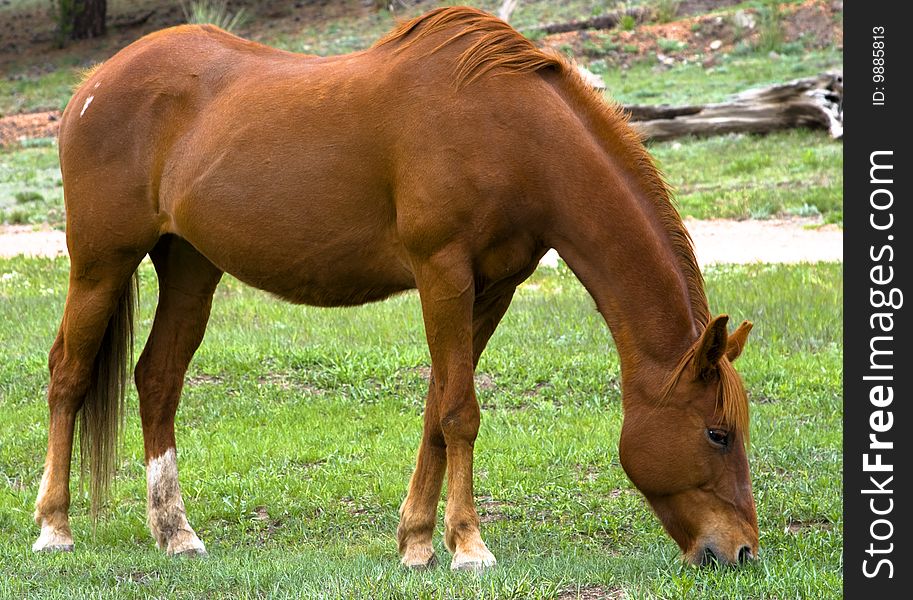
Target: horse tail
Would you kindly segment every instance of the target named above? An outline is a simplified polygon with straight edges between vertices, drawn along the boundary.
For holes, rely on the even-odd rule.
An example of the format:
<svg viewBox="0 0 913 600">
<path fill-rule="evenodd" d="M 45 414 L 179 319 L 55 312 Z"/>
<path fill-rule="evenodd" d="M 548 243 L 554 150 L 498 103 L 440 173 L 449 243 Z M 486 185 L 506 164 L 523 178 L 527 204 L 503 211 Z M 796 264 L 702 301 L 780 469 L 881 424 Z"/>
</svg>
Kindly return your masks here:
<svg viewBox="0 0 913 600">
<path fill-rule="evenodd" d="M 134 319 L 138 294 L 138 274 L 134 272 L 117 302 L 117 306 L 109 321 L 99 350 L 95 360 L 90 386 L 80 413 L 79 425 L 81 482 L 89 481 L 90 513 L 93 523 L 97 522 L 100 508 L 107 498 L 117 463 L 117 452 L 124 425 L 125 392 L 133 359 L 134 335 Z"/>
</svg>

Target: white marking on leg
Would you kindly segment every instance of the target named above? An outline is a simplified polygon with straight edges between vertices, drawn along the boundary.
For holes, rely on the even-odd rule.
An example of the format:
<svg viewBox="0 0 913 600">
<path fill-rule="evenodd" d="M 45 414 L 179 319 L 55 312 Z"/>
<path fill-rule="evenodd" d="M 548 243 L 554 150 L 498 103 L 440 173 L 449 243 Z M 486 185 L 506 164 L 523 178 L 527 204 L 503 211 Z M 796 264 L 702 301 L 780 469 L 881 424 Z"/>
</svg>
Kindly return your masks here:
<svg viewBox="0 0 913 600">
<path fill-rule="evenodd" d="M 40 535 L 32 547 L 33 552 L 50 551 L 72 551 L 74 544 L 70 532 L 62 530 L 49 523 L 46 518 L 42 522 Z"/>
<path fill-rule="evenodd" d="M 465 550 L 457 550 L 452 559 L 451 566 L 451 570 L 461 570 L 480 571 L 495 566 L 497 561 L 493 555 L 487 548 L 484 543 L 479 540 L 477 544 L 474 544 Z"/>
<path fill-rule="evenodd" d="M 39 537 L 33 545 L 32 550 L 36 552 L 43 551 L 72 551 L 74 543 L 68 526 L 59 526 L 59 524 L 52 524 L 48 518 L 41 518 L 41 532 Z M 50 478 L 49 470 L 46 468 L 42 477 L 36 502 L 36 506 L 40 506 L 48 490 Z"/>
<path fill-rule="evenodd" d="M 46 465 L 44 470 L 42 478 L 40 484 L 36 502 L 36 506 L 40 506 L 47 492 L 50 477 L 49 470 Z"/>
<path fill-rule="evenodd" d="M 82 109 L 80 113 L 80 117 L 82 117 L 85 112 L 94 99 L 94 95 L 90 95 L 86 100 Z"/>
<path fill-rule="evenodd" d="M 191 554 L 206 554 L 206 549 L 186 519 L 185 509 L 180 490 L 175 449 L 171 448 L 160 456 L 149 460 L 147 466 L 147 485 L 148 519 L 150 528 L 159 548 L 164 549 L 170 555 L 186 553 Z"/>
</svg>

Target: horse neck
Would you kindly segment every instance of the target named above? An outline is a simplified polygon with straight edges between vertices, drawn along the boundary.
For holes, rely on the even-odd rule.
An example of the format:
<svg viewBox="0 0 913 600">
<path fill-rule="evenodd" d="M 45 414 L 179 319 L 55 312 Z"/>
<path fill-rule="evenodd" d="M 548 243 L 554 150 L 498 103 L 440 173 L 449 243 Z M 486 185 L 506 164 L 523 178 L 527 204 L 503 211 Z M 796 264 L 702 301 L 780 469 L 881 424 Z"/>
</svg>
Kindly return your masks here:
<svg viewBox="0 0 913 600">
<path fill-rule="evenodd" d="M 554 220 L 558 234 L 553 245 L 591 295 L 611 331 L 620 355 L 622 374 L 626 389 L 640 381 L 655 387 L 657 375 L 669 373 L 701 332 L 700 316 L 695 314 L 695 305 L 707 304 L 702 295 L 695 304 L 685 265 L 687 259 L 680 258 L 664 216 L 635 176 L 614 167 L 576 177 L 586 189 L 564 194 Z M 593 189 L 607 191 L 602 198 L 593 198 Z"/>
</svg>

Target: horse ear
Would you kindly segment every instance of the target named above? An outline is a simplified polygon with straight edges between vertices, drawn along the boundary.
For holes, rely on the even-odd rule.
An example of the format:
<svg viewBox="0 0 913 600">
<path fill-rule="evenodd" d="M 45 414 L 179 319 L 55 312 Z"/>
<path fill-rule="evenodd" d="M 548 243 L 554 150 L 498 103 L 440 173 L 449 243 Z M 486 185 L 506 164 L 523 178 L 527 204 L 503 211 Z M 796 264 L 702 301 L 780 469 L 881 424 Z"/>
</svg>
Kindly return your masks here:
<svg viewBox="0 0 913 600">
<path fill-rule="evenodd" d="M 734 362 L 741 354 L 743 350 L 749 334 L 753 326 L 751 322 L 746 320 L 742 322 L 738 328 L 728 338 L 726 353 L 726 357 L 730 362 Z"/>
<path fill-rule="evenodd" d="M 698 373 L 703 373 L 715 367 L 726 352 L 728 335 L 727 331 L 728 315 L 720 315 L 710 322 L 699 340 L 694 357 L 694 363 Z"/>
</svg>

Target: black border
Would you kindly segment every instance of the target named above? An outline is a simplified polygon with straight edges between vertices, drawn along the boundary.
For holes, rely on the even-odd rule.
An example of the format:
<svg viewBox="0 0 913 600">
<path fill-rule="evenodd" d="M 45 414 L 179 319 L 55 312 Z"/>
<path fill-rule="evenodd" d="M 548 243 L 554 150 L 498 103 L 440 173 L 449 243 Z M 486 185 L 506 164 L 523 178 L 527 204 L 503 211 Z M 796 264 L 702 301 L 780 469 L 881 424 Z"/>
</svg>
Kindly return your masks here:
<svg viewBox="0 0 913 600">
<path fill-rule="evenodd" d="M 913 564 L 910 560 L 909 493 L 910 431 L 910 375 L 913 371 L 908 346 L 912 341 L 906 302 L 913 302 L 911 295 L 898 310 L 873 308 L 870 298 L 871 289 L 888 291 L 891 287 L 913 294 L 909 284 L 911 235 L 909 180 L 913 178 L 908 159 L 905 130 L 911 103 L 904 92 L 909 72 L 909 46 L 913 33 L 900 11 L 908 2 L 846 2 L 844 56 L 846 127 L 844 142 L 844 472 L 844 593 L 846 598 L 913 598 Z M 893 369 L 877 372 L 892 375 L 893 402 L 882 410 L 891 411 L 894 421 L 890 431 L 878 434 L 879 439 L 894 442 L 894 449 L 882 451 L 883 461 L 893 465 L 893 473 L 864 473 L 863 454 L 869 452 L 870 417 L 878 408 L 870 402 L 870 390 L 879 383 L 862 379 L 870 374 L 870 341 L 874 335 L 888 335 L 894 339 L 879 341 L 879 349 L 892 350 L 894 355 L 881 355 L 881 363 L 893 363 Z M 870 526 L 878 516 L 873 514 L 868 501 L 877 497 L 876 508 L 884 510 L 893 498 L 893 510 L 882 518 L 890 520 L 893 530 L 891 538 L 879 543 L 871 537 Z M 894 164 L 892 184 L 873 184 L 870 180 L 870 153 L 891 150 L 894 155 L 881 155 L 880 161 Z M 873 44 L 876 27 L 884 27 L 884 82 L 873 82 Z M 870 206 L 871 193 L 885 187 L 893 193 L 893 205 L 886 211 L 875 211 Z M 870 327 L 871 314 L 892 311 L 894 328 L 889 334 Z M 876 275 L 885 276 L 887 266 L 893 267 L 894 278 L 889 284 L 877 285 L 871 282 L 871 268 L 883 265 Z M 893 493 L 877 496 L 862 491 L 873 488 L 869 479 L 872 475 Z M 893 213 L 893 227 L 879 232 L 869 223 L 872 212 L 881 223 L 887 223 L 887 212 Z M 892 552 L 871 557 L 866 551 L 873 542 L 886 548 L 893 542 Z M 885 95 L 883 106 L 873 104 L 873 93 L 882 90 Z M 863 574 L 863 560 L 869 560 L 868 569 L 878 574 L 870 579 Z M 877 535 L 885 535 L 890 529 L 884 522 L 876 526 Z M 875 569 L 880 558 L 891 560 L 893 577 L 885 564 Z M 889 251 L 880 252 L 888 244 L 895 252 L 891 262 Z M 895 478 L 886 486 L 883 481 L 892 474 Z M 888 196 L 880 192 L 876 198 L 886 200 Z"/>
</svg>

